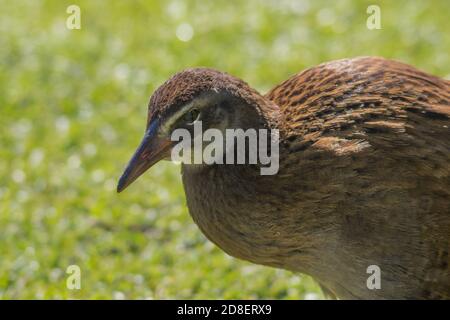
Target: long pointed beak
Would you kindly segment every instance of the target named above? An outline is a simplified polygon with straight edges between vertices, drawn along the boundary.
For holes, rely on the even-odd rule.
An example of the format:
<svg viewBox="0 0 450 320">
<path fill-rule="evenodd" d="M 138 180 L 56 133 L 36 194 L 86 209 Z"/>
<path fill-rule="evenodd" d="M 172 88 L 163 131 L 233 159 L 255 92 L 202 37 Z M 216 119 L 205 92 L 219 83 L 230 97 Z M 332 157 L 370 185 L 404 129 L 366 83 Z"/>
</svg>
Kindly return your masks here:
<svg viewBox="0 0 450 320">
<path fill-rule="evenodd" d="M 119 180 L 117 188 L 117 192 L 121 192 L 153 165 L 167 156 L 172 145 L 172 141 L 157 136 L 158 123 L 151 123 L 147 130 L 145 135 L 141 143 L 133 156 L 129 162 L 123 174 Z"/>
</svg>

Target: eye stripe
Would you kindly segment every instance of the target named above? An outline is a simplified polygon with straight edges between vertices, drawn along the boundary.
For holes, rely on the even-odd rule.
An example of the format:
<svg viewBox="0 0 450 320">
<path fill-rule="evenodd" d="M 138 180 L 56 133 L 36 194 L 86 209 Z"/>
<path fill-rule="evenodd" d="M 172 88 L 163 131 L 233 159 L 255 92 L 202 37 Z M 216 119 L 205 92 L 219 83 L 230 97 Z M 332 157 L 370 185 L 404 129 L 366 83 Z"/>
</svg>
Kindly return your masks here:
<svg viewBox="0 0 450 320">
<path fill-rule="evenodd" d="M 169 117 L 163 124 L 161 128 L 161 131 L 167 133 L 167 131 L 171 128 L 173 124 L 177 121 L 184 115 L 186 111 L 192 107 L 192 102 L 190 102 L 182 107 Z"/>
</svg>

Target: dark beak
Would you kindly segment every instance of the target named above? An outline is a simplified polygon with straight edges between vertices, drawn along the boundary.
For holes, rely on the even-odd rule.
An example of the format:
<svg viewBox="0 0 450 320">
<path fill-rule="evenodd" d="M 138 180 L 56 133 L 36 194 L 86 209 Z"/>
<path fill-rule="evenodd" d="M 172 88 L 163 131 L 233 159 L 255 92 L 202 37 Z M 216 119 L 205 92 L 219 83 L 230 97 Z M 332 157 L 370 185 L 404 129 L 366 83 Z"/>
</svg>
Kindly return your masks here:
<svg viewBox="0 0 450 320">
<path fill-rule="evenodd" d="M 121 192 L 127 187 L 148 169 L 156 163 L 169 155 L 173 143 L 168 139 L 158 137 L 157 134 L 158 124 L 155 122 L 150 124 L 140 145 L 129 162 L 125 170 L 118 183 L 117 192 Z"/>
</svg>

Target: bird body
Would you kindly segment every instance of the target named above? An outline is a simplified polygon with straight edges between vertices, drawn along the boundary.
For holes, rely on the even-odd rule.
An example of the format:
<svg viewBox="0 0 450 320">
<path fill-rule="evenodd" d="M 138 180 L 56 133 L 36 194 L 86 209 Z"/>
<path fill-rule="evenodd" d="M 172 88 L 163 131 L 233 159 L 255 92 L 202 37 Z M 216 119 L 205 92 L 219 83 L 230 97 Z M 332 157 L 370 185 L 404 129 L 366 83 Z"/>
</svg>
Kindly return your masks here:
<svg viewBox="0 0 450 320">
<path fill-rule="evenodd" d="M 155 123 L 164 123 L 178 110 L 189 104 L 201 110 L 204 122 L 215 128 L 259 128 L 278 129 L 280 137 L 278 174 L 261 176 L 256 165 L 182 165 L 182 176 L 189 212 L 206 237 L 232 256 L 256 263 L 311 275 L 332 295 L 342 299 L 370 298 L 417 299 L 450 299 L 450 269 L 449 265 L 450 213 L 450 82 L 427 74 L 403 63 L 375 57 L 364 57 L 334 61 L 316 66 L 293 76 L 262 96 L 243 81 L 224 73 L 204 68 L 189 69 L 177 74 L 160 87 L 150 99 L 148 129 Z M 169 148 L 161 148 L 160 156 L 141 165 L 149 141 L 145 139 L 119 184 L 119 192 L 156 161 L 167 156 Z M 367 285 L 368 267 L 374 265 L 381 269 L 381 289 L 370 289 Z M 166 133 L 158 132 L 159 139 Z"/>
</svg>

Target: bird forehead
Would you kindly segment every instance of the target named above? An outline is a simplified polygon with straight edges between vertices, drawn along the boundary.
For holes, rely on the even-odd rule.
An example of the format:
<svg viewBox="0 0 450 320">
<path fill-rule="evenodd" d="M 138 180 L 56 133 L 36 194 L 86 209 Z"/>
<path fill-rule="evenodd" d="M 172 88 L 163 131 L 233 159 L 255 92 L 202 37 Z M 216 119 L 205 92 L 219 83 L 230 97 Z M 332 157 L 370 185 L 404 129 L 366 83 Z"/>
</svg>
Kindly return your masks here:
<svg viewBox="0 0 450 320">
<path fill-rule="evenodd" d="M 182 72 L 171 78 L 158 88 L 152 96 L 149 105 L 149 114 L 162 113 L 167 109 L 175 105 L 183 105 L 191 101 L 201 93 L 210 89 L 214 89 L 214 80 L 207 74 L 200 75 L 192 72 Z"/>
<path fill-rule="evenodd" d="M 153 119 L 162 117 L 167 118 L 174 112 L 193 101 L 203 94 L 207 95 L 212 92 L 219 93 L 217 92 L 228 91 L 238 94 L 239 88 L 246 87 L 244 82 L 228 74 L 213 69 L 205 68 L 193 68 L 179 72 L 173 76 L 164 83 L 155 91 L 150 100 L 148 108 L 148 117 L 147 124 Z"/>
<path fill-rule="evenodd" d="M 180 72 L 168 80 L 155 91 L 150 100 L 148 108 L 148 118 L 149 120 L 155 117 L 161 117 L 162 115 L 166 115 L 194 100 L 203 93 L 213 91 L 220 92 L 221 87 L 226 85 L 226 75 L 211 69 L 200 68 Z"/>
</svg>

